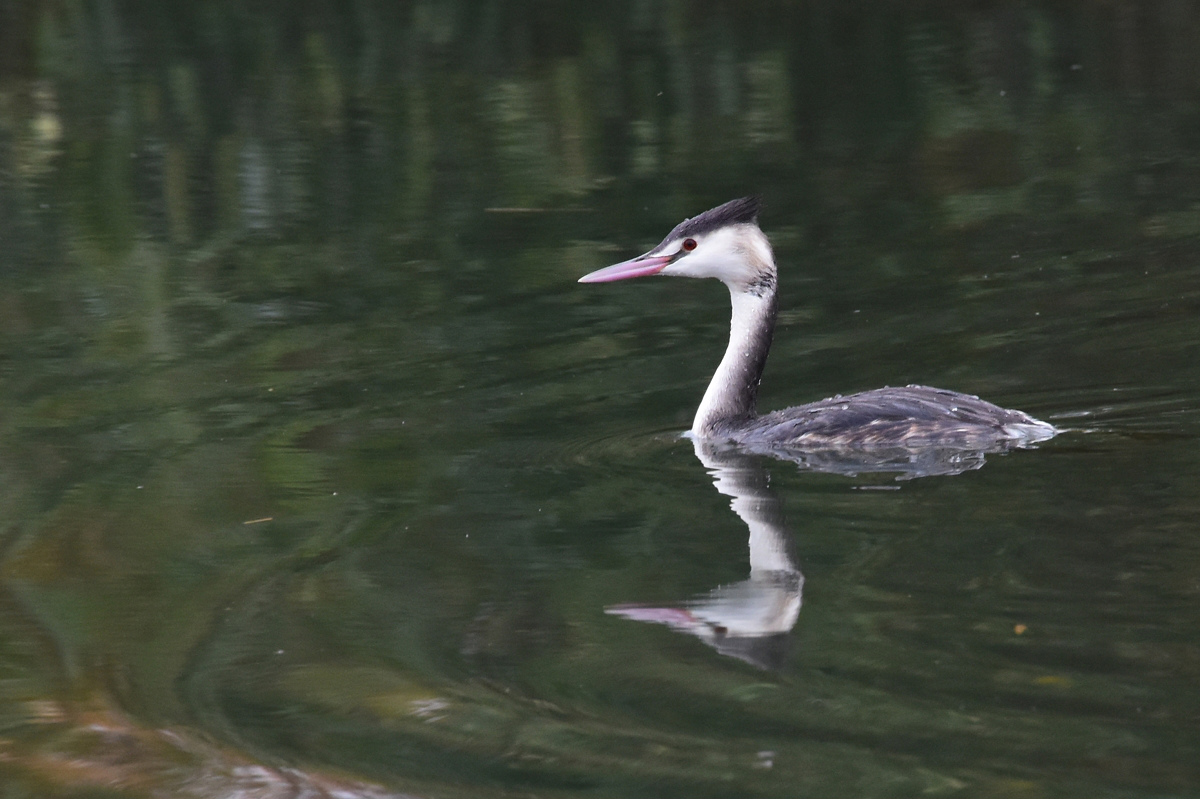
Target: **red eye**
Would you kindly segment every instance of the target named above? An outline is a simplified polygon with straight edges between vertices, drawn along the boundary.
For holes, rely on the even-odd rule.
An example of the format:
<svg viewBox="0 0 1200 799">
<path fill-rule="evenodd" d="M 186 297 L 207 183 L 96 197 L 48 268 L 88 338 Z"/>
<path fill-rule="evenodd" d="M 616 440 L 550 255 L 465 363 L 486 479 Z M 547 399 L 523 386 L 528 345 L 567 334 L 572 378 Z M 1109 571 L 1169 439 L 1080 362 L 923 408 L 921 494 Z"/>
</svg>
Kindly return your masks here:
<svg viewBox="0 0 1200 799">
<path fill-rule="evenodd" d="M 692 238 L 686 238 L 682 243 L 682 249 L 689 252 L 695 249 L 698 243 Z"/>
</svg>

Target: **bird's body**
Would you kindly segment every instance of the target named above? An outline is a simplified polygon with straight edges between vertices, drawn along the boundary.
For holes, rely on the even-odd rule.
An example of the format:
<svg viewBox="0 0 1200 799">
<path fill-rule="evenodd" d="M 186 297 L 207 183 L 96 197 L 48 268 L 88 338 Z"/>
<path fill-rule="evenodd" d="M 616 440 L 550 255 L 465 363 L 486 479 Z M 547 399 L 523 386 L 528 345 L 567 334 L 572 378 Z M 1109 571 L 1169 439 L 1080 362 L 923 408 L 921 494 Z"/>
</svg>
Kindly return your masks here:
<svg viewBox="0 0 1200 799">
<path fill-rule="evenodd" d="M 1053 431 L 1052 427 L 1020 411 L 1005 409 L 972 395 L 920 385 L 888 387 L 846 396 L 838 396 L 766 414 L 732 426 L 727 434 L 719 423 L 709 434 L 749 444 L 791 443 L 805 448 L 884 447 L 899 445 L 910 447 L 937 447 L 972 450 L 985 449 L 1000 441 L 1027 443 L 1045 438 Z"/>
<path fill-rule="evenodd" d="M 732 305 L 730 342 L 699 406 L 690 432 L 698 439 L 740 444 L 750 448 L 803 450 L 925 448 L 983 451 L 1023 446 L 1052 437 L 1058 430 L 1020 411 L 1005 409 L 968 394 L 923 386 L 886 388 L 830 398 L 757 416 L 757 391 L 770 347 L 776 315 L 776 266 L 769 242 L 757 225 L 758 199 L 742 197 L 678 224 L 660 245 L 644 255 L 586 275 L 579 282 L 605 282 L 652 275 L 718 278 L 729 287 Z"/>
</svg>

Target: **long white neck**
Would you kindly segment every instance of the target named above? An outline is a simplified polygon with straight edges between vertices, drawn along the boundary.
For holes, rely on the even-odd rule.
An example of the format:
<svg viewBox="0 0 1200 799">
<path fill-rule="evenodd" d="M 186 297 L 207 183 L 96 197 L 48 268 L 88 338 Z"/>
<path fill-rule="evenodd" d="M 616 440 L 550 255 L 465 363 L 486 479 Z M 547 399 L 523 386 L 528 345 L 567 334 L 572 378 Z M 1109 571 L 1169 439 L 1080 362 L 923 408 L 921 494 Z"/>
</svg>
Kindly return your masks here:
<svg viewBox="0 0 1200 799">
<path fill-rule="evenodd" d="M 757 392 L 771 343 L 776 313 L 775 287 L 773 279 L 768 283 L 756 286 L 751 291 L 730 287 L 732 310 L 730 341 L 724 356 L 713 376 L 697 411 L 692 427 L 693 435 L 703 438 L 720 438 L 727 429 L 752 418 L 755 413 Z"/>
</svg>

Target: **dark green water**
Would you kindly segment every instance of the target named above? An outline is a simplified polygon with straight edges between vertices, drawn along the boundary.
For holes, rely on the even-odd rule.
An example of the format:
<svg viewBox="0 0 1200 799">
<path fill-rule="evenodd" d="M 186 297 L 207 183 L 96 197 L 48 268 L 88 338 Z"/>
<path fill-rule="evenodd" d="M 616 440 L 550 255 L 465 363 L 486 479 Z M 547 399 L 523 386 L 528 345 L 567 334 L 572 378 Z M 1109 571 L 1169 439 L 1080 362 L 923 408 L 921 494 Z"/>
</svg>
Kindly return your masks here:
<svg viewBox="0 0 1200 799">
<path fill-rule="evenodd" d="M 331 796 L 508 797 L 1182 797 L 1200 794 L 1200 111 L 1200 13 L 1189 4 L 724 4 L 371 3 L 0 3 L 0 797 Z M 753 191 L 780 264 L 782 313 L 760 403 L 767 409 L 860 389 L 919 382 L 976 393 L 1072 429 L 1055 440 L 947 477 L 839 476 L 763 459 L 716 466 L 760 503 L 793 571 L 786 585 L 748 581 L 747 526 L 681 437 L 728 335 L 728 293 L 714 282 L 656 280 L 582 287 L 576 277 L 653 245 L 681 218 Z M 793 612 L 803 574 L 802 606 L 793 628 L 740 647 L 634 619 L 700 596 L 786 597 Z"/>
</svg>

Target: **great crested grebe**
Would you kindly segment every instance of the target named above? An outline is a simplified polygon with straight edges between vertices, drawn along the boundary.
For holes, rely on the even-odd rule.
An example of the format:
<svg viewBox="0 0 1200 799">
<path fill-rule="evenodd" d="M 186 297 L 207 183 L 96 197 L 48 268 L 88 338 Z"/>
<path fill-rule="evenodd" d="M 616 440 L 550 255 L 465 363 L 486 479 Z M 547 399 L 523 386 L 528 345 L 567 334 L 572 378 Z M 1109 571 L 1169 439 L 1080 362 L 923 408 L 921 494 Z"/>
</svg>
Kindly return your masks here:
<svg viewBox="0 0 1200 799">
<path fill-rule="evenodd" d="M 654 275 L 720 279 L 729 289 L 733 308 L 729 345 L 702 399 L 690 431 L 698 439 L 731 442 L 755 448 L 810 450 L 832 449 L 929 448 L 986 451 L 1024 446 L 1055 436 L 1057 429 L 1020 411 L 1005 409 L 968 394 L 923 386 L 890 387 L 826 399 L 758 416 L 755 400 L 771 342 L 776 315 L 777 271 L 770 243 L 757 224 L 760 202 L 755 196 L 728 202 L 678 224 L 660 244 L 642 256 L 587 274 L 578 281 L 592 284 Z"/>
</svg>

